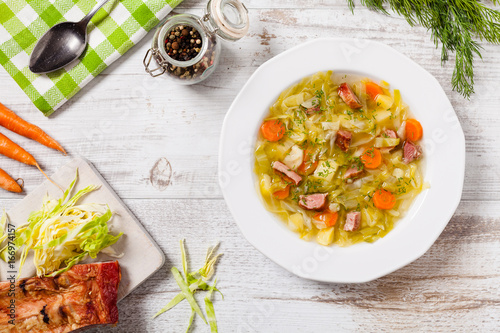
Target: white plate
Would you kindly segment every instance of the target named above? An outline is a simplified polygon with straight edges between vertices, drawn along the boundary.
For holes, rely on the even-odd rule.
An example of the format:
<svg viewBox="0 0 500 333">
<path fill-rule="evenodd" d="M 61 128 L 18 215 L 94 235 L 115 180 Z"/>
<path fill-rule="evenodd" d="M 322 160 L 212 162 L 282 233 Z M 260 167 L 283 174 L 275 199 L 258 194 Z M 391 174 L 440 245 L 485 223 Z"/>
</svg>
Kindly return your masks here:
<svg viewBox="0 0 500 333">
<path fill-rule="evenodd" d="M 366 282 L 386 275 L 412 262 L 424 254 L 440 235 L 455 211 L 460 201 L 463 185 L 465 165 L 465 138 L 458 119 L 447 97 L 436 79 L 416 63 L 385 44 L 363 40 L 329 38 L 313 40 L 286 51 L 271 59 L 257 69 L 234 100 L 225 118 L 221 136 L 219 163 L 219 180 L 225 200 L 242 233 L 253 246 L 279 265 L 301 277 L 320 281 L 350 283 Z M 335 246 L 324 247 L 315 243 L 302 240 L 280 220 L 265 209 L 260 200 L 255 183 L 253 151 L 259 127 L 269 108 L 283 90 L 306 76 L 325 70 L 333 70 L 339 73 L 359 74 L 377 80 L 383 79 L 391 84 L 391 88 L 400 90 L 403 99 L 424 127 L 425 179 L 432 187 L 418 196 L 408 213 L 387 236 L 371 244 L 363 243 L 344 248 Z"/>
<path fill-rule="evenodd" d="M 163 265 L 165 259 L 162 251 L 135 217 L 92 165 L 82 158 L 78 157 L 63 166 L 50 177 L 65 190 L 74 178 L 78 168 L 78 180 L 72 193 L 73 194 L 89 185 L 100 185 L 99 189 L 84 196 L 79 202 L 84 203 L 107 203 L 114 214 L 110 222 L 110 230 L 115 234 L 123 231 L 124 235 L 112 247 L 119 253 L 123 253 L 123 257 L 118 259 L 121 269 L 122 277 L 118 292 L 118 300 L 122 299 L 143 282 Z M 8 212 L 10 222 L 17 226 L 26 222 L 29 215 L 32 211 L 40 209 L 43 197 L 47 194 L 52 198 L 60 198 L 62 193 L 58 188 L 47 180 L 29 194 Z M 29 277 L 34 276 L 36 272 L 32 260 L 32 255 L 29 255 L 22 269 L 22 277 Z M 84 262 L 117 260 L 104 254 L 99 254 L 95 260 L 88 260 Z M 7 265 L 1 260 L 2 278 L 6 278 Z M 16 262 L 16 273 L 20 262 Z"/>
</svg>

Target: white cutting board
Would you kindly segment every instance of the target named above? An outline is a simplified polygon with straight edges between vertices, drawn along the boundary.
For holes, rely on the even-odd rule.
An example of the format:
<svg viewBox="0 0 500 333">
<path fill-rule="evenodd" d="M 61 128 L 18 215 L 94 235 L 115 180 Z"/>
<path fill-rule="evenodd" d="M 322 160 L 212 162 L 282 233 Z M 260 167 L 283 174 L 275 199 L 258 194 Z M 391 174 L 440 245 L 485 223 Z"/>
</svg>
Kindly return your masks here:
<svg viewBox="0 0 500 333">
<path fill-rule="evenodd" d="M 108 204 L 113 214 L 112 219 L 108 222 L 111 233 L 116 234 L 123 231 L 123 235 L 113 246 L 117 253 L 123 253 L 122 257 L 118 259 L 100 253 L 96 259 L 88 259 L 84 263 L 117 260 L 120 264 L 122 276 L 118 292 L 118 300 L 122 299 L 160 268 L 164 263 L 164 254 L 137 219 L 130 211 L 116 194 L 110 186 L 90 163 L 81 157 L 76 157 L 50 177 L 65 190 L 74 178 L 78 168 L 78 179 L 70 196 L 89 185 L 101 185 L 99 189 L 84 196 L 79 203 L 101 203 Z M 53 198 L 59 199 L 62 195 L 61 190 L 47 180 L 29 194 L 8 212 L 9 222 L 17 226 L 25 223 L 30 213 L 41 208 L 42 200 L 47 193 Z M 31 277 L 35 275 L 35 269 L 30 255 L 22 269 L 21 277 Z M 3 281 L 7 278 L 7 264 L 0 260 Z M 16 270 L 20 263 L 16 262 Z"/>
</svg>

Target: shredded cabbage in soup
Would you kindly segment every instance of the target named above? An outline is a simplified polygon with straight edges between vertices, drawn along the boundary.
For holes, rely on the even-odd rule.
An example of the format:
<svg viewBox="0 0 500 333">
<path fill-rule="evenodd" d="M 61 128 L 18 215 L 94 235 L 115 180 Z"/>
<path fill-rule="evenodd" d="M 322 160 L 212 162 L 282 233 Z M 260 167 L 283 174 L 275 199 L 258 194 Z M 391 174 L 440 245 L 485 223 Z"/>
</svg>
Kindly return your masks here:
<svg viewBox="0 0 500 333">
<path fill-rule="evenodd" d="M 409 208 L 415 198 L 425 187 L 422 171 L 422 149 L 419 144 L 423 131 L 419 122 L 412 118 L 408 107 L 402 100 L 399 90 L 391 92 L 386 82 L 376 83 L 360 76 L 334 74 L 329 71 L 317 73 L 284 90 L 272 106 L 260 129 L 255 151 L 255 170 L 261 195 L 266 208 L 280 217 L 290 229 L 298 233 L 305 240 L 315 239 L 319 244 L 346 246 L 363 241 L 372 242 L 386 235 Z"/>
</svg>

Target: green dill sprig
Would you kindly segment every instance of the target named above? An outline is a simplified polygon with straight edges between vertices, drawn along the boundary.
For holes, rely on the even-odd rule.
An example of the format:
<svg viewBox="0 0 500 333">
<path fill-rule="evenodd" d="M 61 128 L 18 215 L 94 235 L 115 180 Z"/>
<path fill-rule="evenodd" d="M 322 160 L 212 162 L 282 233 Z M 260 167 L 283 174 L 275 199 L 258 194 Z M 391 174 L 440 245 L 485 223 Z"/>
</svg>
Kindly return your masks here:
<svg viewBox="0 0 500 333">
<path fill-rule="evenodd" d="M 455 67 L 452 78 L 452 88 L 468 99 L 474 92 L 474 56 L 482 58 L 481 52 L 482 48 L 477 41 L 484 41 L 494 44 L 500 44 L 500 11 L 489 7 L 477 0 L 417 0 L 413 1 L 403 0 L 361 0 L 361 3 L 369 8 L 380 12 L 389 15 L 384 5 L 388 5 L 391 10 L 404 18 L 411 26 L 420 25 L 431 31 L 432 39 L 437 48 L 441 45 L 441 60 L 443 64 L 447 61 L 450 53 L 455 52 Z M 355 6 L 353 0 L 347 0 L 352 12 Z M 492 5 L 497 5 L 500 0 L 491 0 Z"/>
</svg>

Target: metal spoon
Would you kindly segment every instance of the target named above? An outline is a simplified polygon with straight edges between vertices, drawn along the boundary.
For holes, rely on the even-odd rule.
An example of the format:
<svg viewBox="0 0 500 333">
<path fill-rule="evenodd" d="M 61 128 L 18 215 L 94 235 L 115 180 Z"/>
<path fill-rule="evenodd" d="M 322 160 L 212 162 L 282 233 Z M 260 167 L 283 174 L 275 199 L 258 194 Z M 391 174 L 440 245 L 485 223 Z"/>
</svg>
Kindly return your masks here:
<svg viewBox="0 0 500 333">
<path fill-rule="evenodd" d="M 29 67 L 32 72 L 39 74 L 51 72 L 59 69 L 67 65 L 77 59 L 83 52 L 87 44 L 87 26 L 91 19 L 100 8 L 110 0 L 101 0 L 80 22 L 65 22 L 57 24 L 47 31 L 40 39 L 35 46 L 30 57 Z"/>
</svg>

